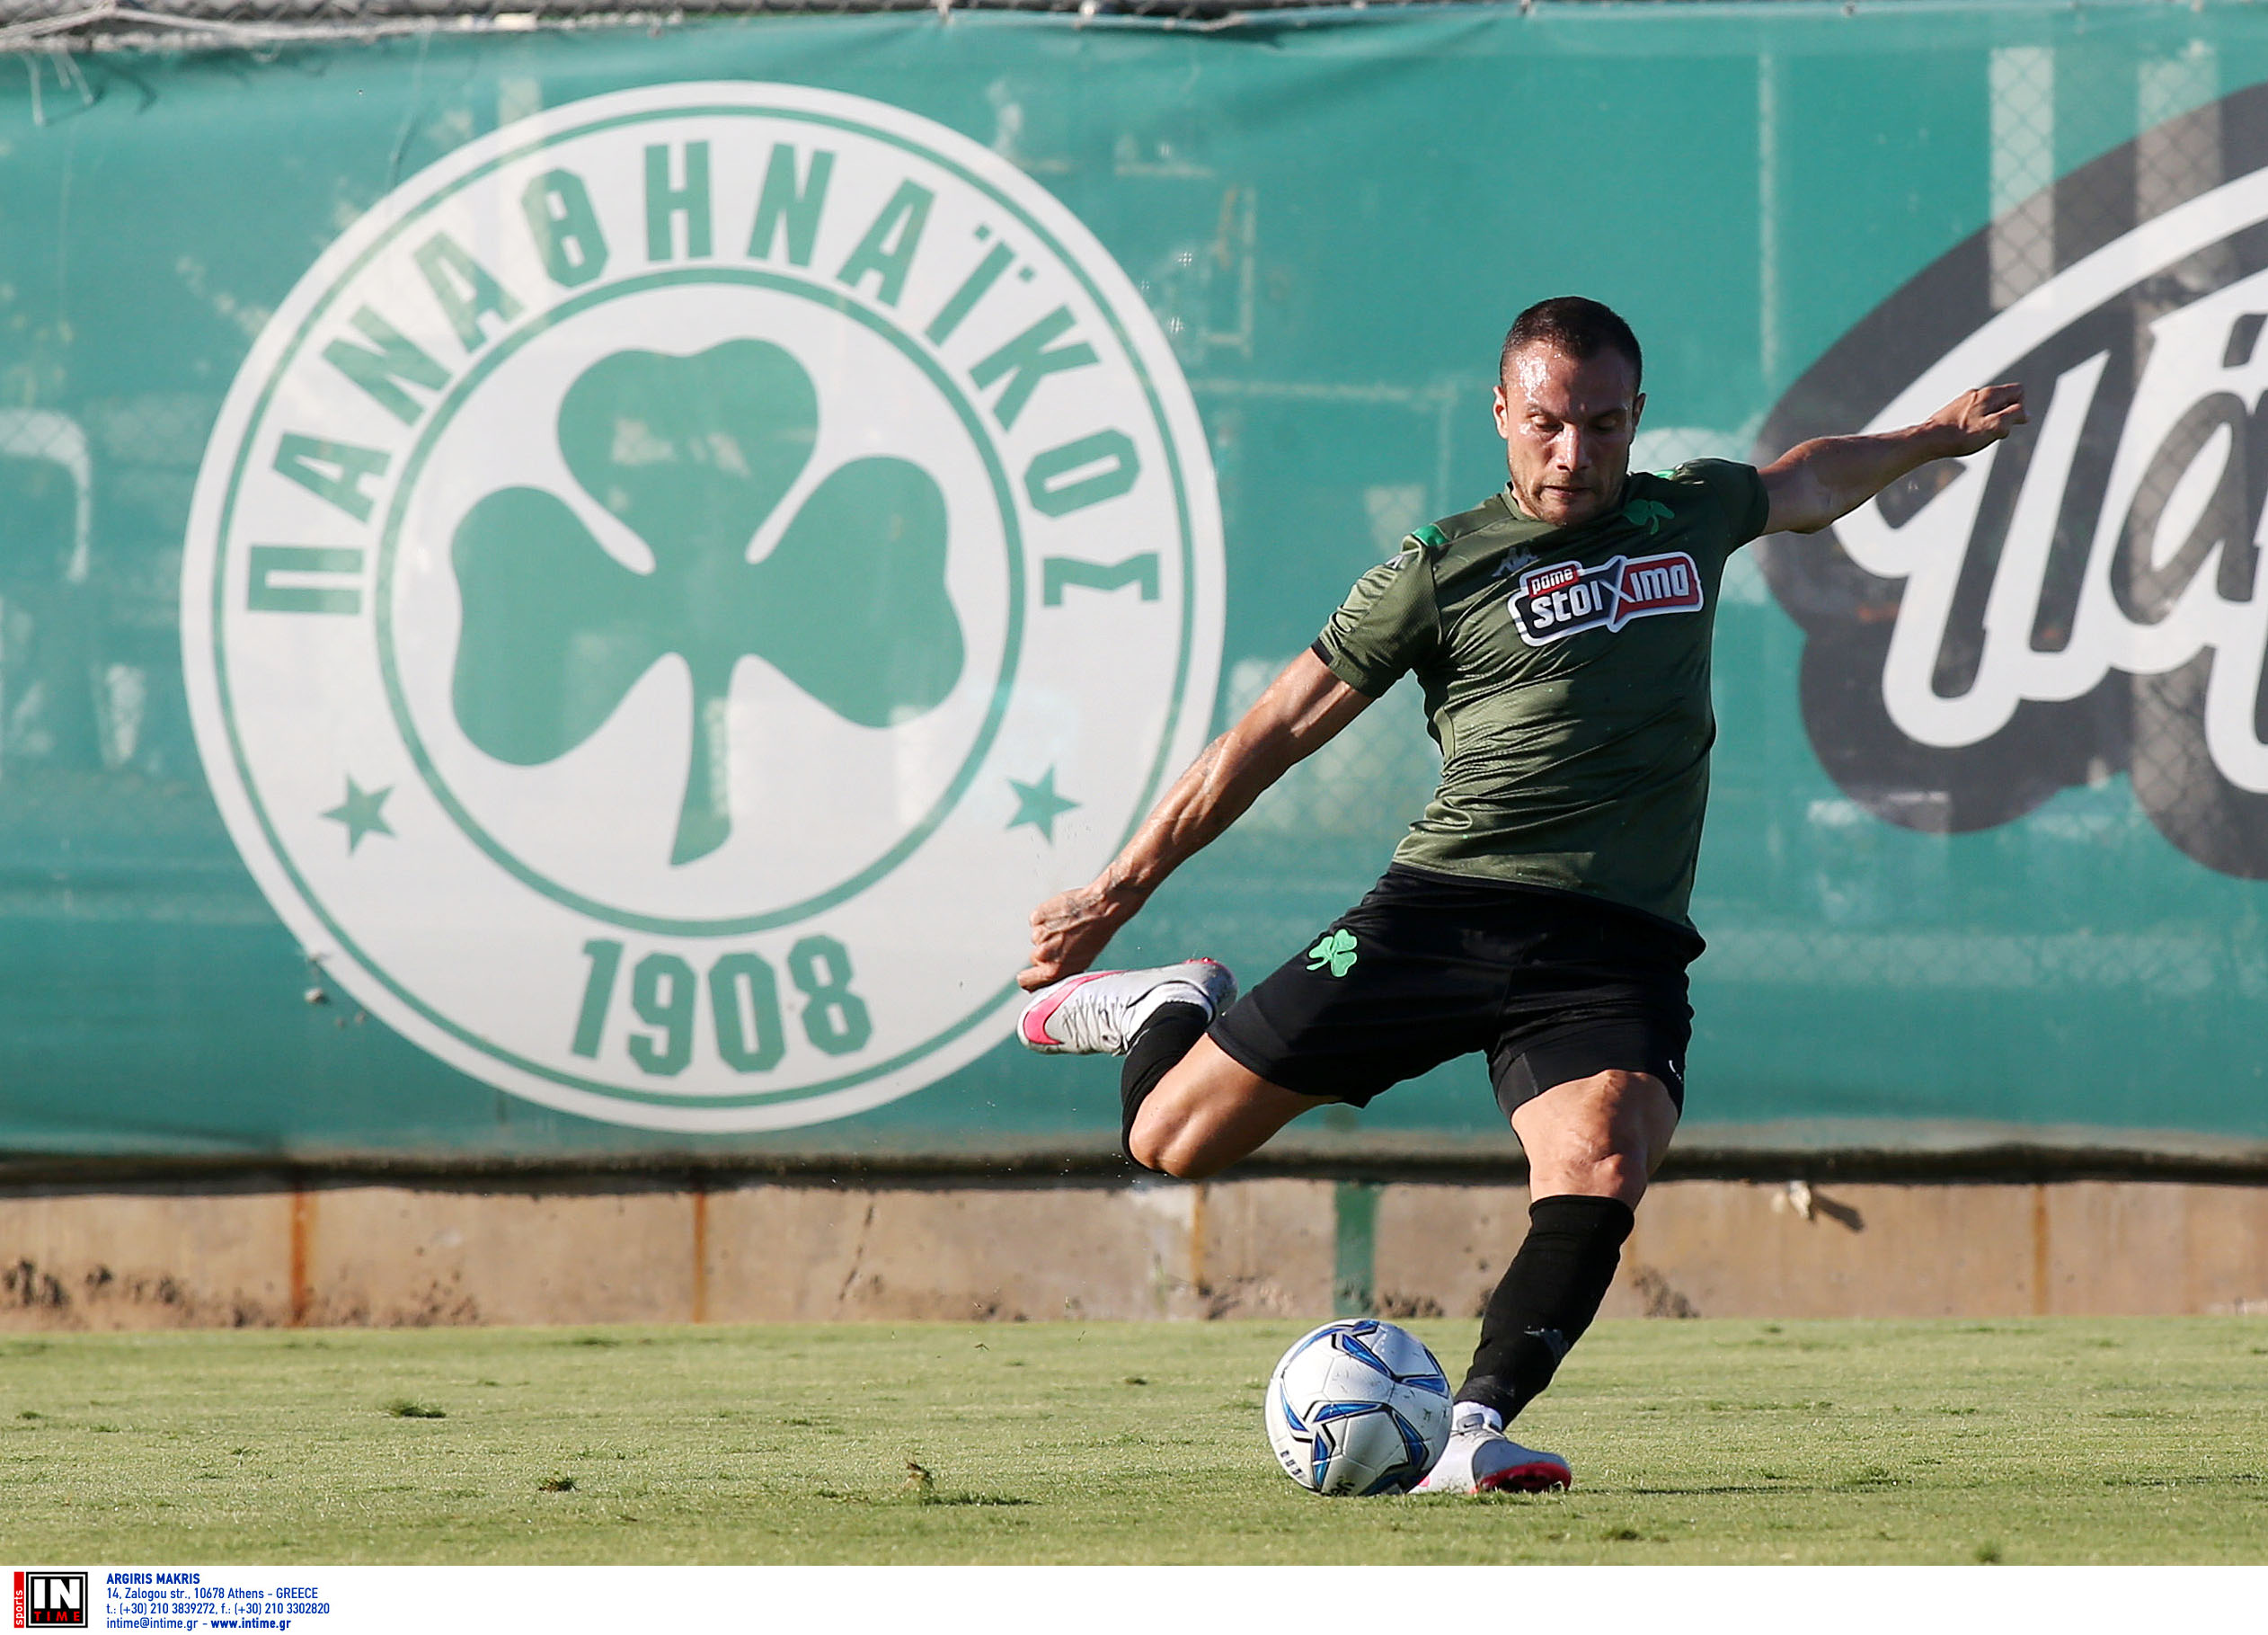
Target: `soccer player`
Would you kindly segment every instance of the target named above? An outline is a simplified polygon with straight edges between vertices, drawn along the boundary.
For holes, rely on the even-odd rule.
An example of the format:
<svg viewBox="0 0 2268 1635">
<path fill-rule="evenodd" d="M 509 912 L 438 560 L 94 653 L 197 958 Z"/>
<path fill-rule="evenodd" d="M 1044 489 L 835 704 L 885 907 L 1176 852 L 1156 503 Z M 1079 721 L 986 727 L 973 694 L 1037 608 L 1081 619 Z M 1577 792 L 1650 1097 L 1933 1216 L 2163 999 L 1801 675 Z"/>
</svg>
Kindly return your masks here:
<svg viewBox="0 0 2268 1635">
<path fill-rule="evenodd" d="M 1387 1087 L 1467 1052 L 1486 1053 L 1495 1094 L 1529 1162 L 1530 1230 L 1488 1302 L 1447 1450 L 1419 1491 L 1542 1490 L 1571 1482 L 1565 1460 L 1512 1442 L 1503 1428 L 1545 1386 L 1602 1303 L 1649 1178 L 1664 1156 L 1681 1111 L 1690 1019 L 1686 968 L 1705 946 L 1688 917 L 1714 735 L 1709 656 L 1720 574 L 1732 551 L 1765 533 L 1819 530 L 1927 461 L 1977 453 L 2026 421 L 2018 386 L 1968 392 L 1921 423 L 1888 433 L 1809 440 L 1765 468 L 1701 459 L 1659 476 L 1626 469 L 1644 404 L 1639 342 L 1619 316 L 1596 301 L 1567 296 L 1528 307 L 1505 337 L 1493 405 L 1511 480 L 1477 508 L 1413 532 L 1397 555 L 1363 575 L 1313 645 L 1182 776 L 1103 874 L 1036 909 L 1021 1037 L 1034 1051 L 1122 1053 L 1123 1142 L 1134 1162 L 1179 1177 L 1205 1178 L 1244 1158 L 1301 1113 L 1333 1101 L 1361 1106 Z M 1088 967 L 1173 869 L 1223 831 L 1273 781 L 1413 671 L 1443 761 L 1439 790 L 1364 899 L 1238 1002 L 1230 973 L 1209 959 L 1130 973 Z"/>
</svg>

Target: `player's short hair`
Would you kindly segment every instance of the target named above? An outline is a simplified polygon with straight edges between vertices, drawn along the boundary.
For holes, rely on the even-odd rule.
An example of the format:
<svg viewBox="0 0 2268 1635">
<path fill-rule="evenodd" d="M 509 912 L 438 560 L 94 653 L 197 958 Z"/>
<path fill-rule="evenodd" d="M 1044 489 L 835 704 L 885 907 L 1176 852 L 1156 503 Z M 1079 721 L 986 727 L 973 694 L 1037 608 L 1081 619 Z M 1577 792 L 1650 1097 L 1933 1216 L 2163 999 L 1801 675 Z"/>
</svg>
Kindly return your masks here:
<svg viewBox="0 0 2268 1635">
<path fill-rule="evenodd" d="M 1512 354 L 1530 345 L 1543 342 L 1577 361 L 1586 360 L 1608 349 L 1620 353 L 1632 364 L 1635 387 L 1643 385 L 1643 354 L 1637 339 L 1626 322 L 1604 304 L 1580 296 L 1563 296 L 1538 302 L 1521 312 L 1507 333 L 1500 356 L 1500 380 L 1505 378 Z"/>
</svg>

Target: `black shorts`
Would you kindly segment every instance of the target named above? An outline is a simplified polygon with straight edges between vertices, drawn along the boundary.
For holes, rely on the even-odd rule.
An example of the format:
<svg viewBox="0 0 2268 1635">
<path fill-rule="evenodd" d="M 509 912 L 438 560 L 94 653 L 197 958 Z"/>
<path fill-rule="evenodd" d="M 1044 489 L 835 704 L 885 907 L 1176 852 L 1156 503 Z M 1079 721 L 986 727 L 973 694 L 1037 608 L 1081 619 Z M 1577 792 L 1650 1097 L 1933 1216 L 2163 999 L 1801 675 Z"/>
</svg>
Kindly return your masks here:
<svg viewBox="0 0 2268 1635">
<path fill-rule="evenodd" d="M 1486 1052 L 1498 1101 L 1507 1115 L 1545 1089 L 1613 1069 L 1647 1072 L 1661 1080 L 1682 1109 L 1684 1061 L 1692 1026 L 1685 969 L 1705 946 L 1697 933 L 1643 912 L 1570 893 L 1452 878 L 1395 866 L 1353 910 L 1218 1017 L 1209 1035 L 1227 1054 L 1269 1082 L 1303 1095 L 1363 1106 L 1381 1090 L 1466 1053 Z"/>
</svg>

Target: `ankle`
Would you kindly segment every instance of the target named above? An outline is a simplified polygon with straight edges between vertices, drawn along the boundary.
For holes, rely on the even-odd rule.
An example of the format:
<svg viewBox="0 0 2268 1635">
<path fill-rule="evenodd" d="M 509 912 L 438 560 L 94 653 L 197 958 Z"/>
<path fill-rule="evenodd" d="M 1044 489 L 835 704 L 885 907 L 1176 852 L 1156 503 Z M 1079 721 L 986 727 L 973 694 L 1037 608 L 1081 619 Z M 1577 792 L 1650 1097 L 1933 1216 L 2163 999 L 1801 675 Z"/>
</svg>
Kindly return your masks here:
<svg viewBox="0 0 2268 1635">
<path fill-rule="evenodd" d="M 1502 1435 L 1505 1422 L 1504 1416 L 1496 1408 L 1487 1404 L 1475 1401 L 1459 1401 L 1454 1406 L 1451 1428 L 1453 1435 L 1471 1433 L 1496 1435 Z"/>
</svg>

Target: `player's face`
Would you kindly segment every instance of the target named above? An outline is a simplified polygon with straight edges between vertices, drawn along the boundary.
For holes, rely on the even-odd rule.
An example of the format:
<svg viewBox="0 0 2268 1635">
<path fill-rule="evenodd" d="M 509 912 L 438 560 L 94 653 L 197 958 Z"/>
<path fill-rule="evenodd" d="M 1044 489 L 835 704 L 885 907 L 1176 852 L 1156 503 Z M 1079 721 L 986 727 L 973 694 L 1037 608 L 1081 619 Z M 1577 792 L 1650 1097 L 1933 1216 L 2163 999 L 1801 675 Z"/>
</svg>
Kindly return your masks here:
<svg viewBox="0 0 2268 1635">
<path fill-rule="evenodd" d="M 1495 424 L 1506 441 L 1513 495 L 1530 516 L 1560 527 L 1583 521 L 1603 511 L 1621 489 L 1644 401 L 1629 360 L 1609 349 L 1580 361 L 1543 342 L 1515 351 L 1494 396 Z"/>
</svg>

